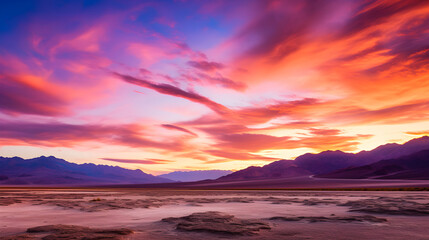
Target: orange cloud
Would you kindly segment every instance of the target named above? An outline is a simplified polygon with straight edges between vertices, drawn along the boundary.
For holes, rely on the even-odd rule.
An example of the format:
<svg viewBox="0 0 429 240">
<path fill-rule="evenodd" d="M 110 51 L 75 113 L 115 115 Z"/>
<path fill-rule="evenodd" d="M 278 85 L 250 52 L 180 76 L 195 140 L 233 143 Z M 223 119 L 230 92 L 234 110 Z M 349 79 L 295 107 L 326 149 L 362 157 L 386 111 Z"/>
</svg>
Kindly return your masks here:
<svg viewBox="0 0 429 240">
<path fill-rule="evenodd" d="M 406 134 L 413 135 L 429 135 L 429 130 L 425 130 L 427 131 L 418 131 L 410 132 L 406 132 Z"/>
<path fill-rule="evenodd" d="M 1 121 L 0 128 L 0 137 L 1 145 L 5 146 L 18 145 L 34 145 L 54 147 L 71 147 L 92 141 L 107 144 L 126 146 L 136 148 L 147 148 L 162 149 L 172 151 L 184 151 L 186 148 L 185 139 L 181 138 L 174 139 L 171 137 L 162 141 L 156 141 L 144 137 L 141 126 L 130 124 L 118 125 L 70 124 L 55 122 L 41 123 L 19 122 Z"/>
<path fill-rule="evenodd" d="M 267 157 L 249 153 L 245 152 L 232 152 L 220 150 L 206 150 L 205 152 L 213 156 L 220 157 L 225 158 L 223 159 L 238 160 L 252 160 L 269 161 L 273 161 L 280 160 L 277 158 Z M 215 161 L 219 161 L 219 159 L 217 160 L 213 160 Z M 225 163 L 228 160 L 224 160 Z"/>
<path fill-rule="evenodd" d="M 146 159 L 142 160 L 134 159 L 125 159 L 107 158 L 100 158 L 103 160 L 117 162 L 121 163 L 140 164 L 168 164 L 174 162 L 174 161 L 159 159 Z"/>
<path fill-rule="evenodd" d="M 62 88 L 50 83 L 41 78 L 30 75 L 20 75 L 16 76 L 8 75 L 0 75 L 0 97 L 3 101 L 0 101 L 0 110 L 5 113 L 12 114 L 29 114 L 51 116 L 63 115 L 68 113 L 67 104 L 68 106 L 68 99 L 54 90 Z"/>
</svg>

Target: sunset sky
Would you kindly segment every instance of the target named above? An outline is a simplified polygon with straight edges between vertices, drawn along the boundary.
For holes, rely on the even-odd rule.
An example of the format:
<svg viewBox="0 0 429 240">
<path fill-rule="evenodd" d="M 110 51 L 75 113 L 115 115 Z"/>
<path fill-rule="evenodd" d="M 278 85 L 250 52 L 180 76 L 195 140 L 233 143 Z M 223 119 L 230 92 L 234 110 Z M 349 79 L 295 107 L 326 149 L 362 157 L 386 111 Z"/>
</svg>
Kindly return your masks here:
<svg viewBox="0 0 429 240">
<path fill-rule="evenodd" d="M 13 1 L 3 2 L 0 13 L 0 156 L 32 158 L 42 155 L 51 155 L 78 163 L 89 162 L 141 169 L 147 173 L 158 174 L 176 170 L 241 169 L 251 165 L 263 165 L 279 159 L 292 159 L 304 153 L 328 150 L 358 151 L 371 149 L 389 142 L 403 142 L 429 133 L 429 1 L 306 0 L 276 1 L 261 0 L 207 1 Z"/>
</svg>

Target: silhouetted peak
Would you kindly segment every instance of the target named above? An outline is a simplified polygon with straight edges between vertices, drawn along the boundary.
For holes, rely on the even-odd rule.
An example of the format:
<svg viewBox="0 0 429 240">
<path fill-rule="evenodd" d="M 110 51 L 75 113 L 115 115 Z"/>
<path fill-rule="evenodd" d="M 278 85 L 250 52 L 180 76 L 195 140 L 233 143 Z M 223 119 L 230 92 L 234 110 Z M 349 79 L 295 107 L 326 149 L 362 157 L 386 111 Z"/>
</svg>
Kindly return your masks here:
<svg viewBox="0 0 429 240">
<path fill-rule="evenodd" d="M 42 155 L 42 156 L 30 159 L 28 160 L 49 160 L 53 161 L 66 162 L 64 159 L 57 158 L 51 155 L 52 156 L 46 156 Z"/>
<path fill-rule="evenodd" d="M 429 136 L 423 136 L 423 137 L 412 139 L 405 143 L 404 144 L 404 145 L 415 144 L 428 143 L 429 145 Z"/>
<path fill-rule="evenodd" d="M 327 150 L 320 153 L 322 155 L 328 155 L 338 154 L 342 154 L 346 153 L 340 150 Z"/>
<path fill-rule="evenodd" d="M 26 160 L 18 157 L 12 158 L 2 158 L 0 170 L 0 174 L 9 177 L 0 181 L 0 184 L 8 184 L 8 181 L 15 181 L 18 177 L 21 184 L 90 184 L 125 183 L 147 183 L 170 182 L 170 180 L 156 177 L 149 174 L 143 173 L 140 169 L 134 170 L 127 169 L 116 166 L 98 165 L 90 163 L 82 164 L 71 163 L 63 159 L 57 158 L 53 156 L 42 156 Z"/>
<path fill-rule="evenodd" d="M 1 157 L 0 155 L 0 159 L 7 160 L 25 160 L 22 158 L 17 156 L 11 157 Z"/>
<path fill-rule="evenodd" d="M 279 161 L 275 161 L 264 166 L 262 167 L 287 167 L 295 164 L 294 160 L 277 160 Z"/>
<path fill-rule="evenodd" d="M 378 151 L 383 150 L 387 150 L 396 148 L 400 146 L 401 146 L 401 144 L 395 143 L 386 143 L 388 144 L 384 144 L 377 147 L 371 150 L 367 151 L 365 150 L 361 151 L 362 153 L 367 152 Z"/>
<path fill-rule="evenodd" d="M 316 177 L 332 178 L 355 179 L 371 178 L 388 179 L 429 179 L 427 172 L 429 168 L 429 150 L 422 150 L 409 155 L 407 155 L 396 158 L 382 160 L 366 165 L 354 167 L 350 167 L 328 173 L 317 175 Z"/>
</svg>

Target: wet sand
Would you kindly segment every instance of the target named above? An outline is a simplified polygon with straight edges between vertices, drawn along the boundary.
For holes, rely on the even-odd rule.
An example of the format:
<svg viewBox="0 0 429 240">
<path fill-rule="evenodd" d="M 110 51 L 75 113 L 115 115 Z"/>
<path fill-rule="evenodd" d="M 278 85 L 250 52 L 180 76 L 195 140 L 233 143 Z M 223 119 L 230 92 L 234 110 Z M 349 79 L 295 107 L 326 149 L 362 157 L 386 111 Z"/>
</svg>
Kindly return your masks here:
<svg viewBox="0 0 429 240">
<path fill-rule="evenodd" d="M 220 239 L 224 238 L 243 239 L 429 239 L 429 192 L 399 192 L 315 191 L 298 191 L 192 190 L 118 190 L 63 190 L 3 189 L 0 193 L 0 239 L 54 239 L 61 235 L 62 239 L 78 239 L 69 234 L 76 231 L 63 226 L 46 229 L 35 229 L 39 232 L 26 232 L 28 229 L 46 225 L 74 225 L 86 228 L 80 230 L 81 234 L 100 239 L 101 234 L 110 234 L 111 239 Z"/>
</svg>

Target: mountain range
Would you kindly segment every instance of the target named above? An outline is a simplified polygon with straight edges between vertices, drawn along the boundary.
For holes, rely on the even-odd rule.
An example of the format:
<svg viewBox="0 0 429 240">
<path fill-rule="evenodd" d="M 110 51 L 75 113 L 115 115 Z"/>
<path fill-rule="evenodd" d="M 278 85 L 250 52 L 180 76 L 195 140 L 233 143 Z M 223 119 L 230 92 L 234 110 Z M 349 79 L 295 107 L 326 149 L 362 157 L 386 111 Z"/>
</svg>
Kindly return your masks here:
<svg viewBox="0 0 429 240">
<path fill-rule="evenodd" d="M 174 182 L 171 180 L 154 176 L 143 172 L 140 170 L 131 170 L 115 166 L 99 165 L 90 163 L 80 164 L 71 163 L 61 159 L 50 156 L 43 156 L 26 160 L 18 157 L 6 158 L 0 156 L 0 185 L 48 185 L 52 184 L 59 185 L 73 185 L 126 184 L 161 183 Z"/>
<path fill-rule="evenodd" d="M 252 166 L 242 170 L 237 171 L 228 175 L 218 178 L 219 181 L 240 180 L 258 179 L 277 178 L 290 178 L 300 176 L 308 175 L 312 175 L 312 173 L 305 169 L 298 167 L 293 160 L 280 160 L 271 163 L 262 167 Z"/>
<path fill-rule="evenodd" d="M 294 160 L 279 160 L 261 167 L 253 166 L 235 172 L 219 170 L 176 172 L 155 176 L 145 173 L 140 170 L 132 170 L 114 166 L 98 165 L 90 163 L 80 164 L 71 163 L 51 156 L 43 156 L 27 160 L 17 157 L 8 158 L 0 157 L 0 185 L 100 185 L 135 184 L 156 184 L 160 183 L 177 185 L 177 182 L 188 182 L 205 180 L 207 184 L 215 184 L 221 182 L 231 182 L 278 179 L 297 179 L 310 176 L 313 180 L 320 179 L 429 179 L 429 136 L 411 140 L 401 145 L 393 143 L 382 145 L 370 151 L 362 151 L 358 153 L 348 153 L 340 151 L 326 151 L 316 154 L 307 153 L 298 157 Z"/>
<path fill-rule="evenodd" d="M 336 171 L 326 174 L 316 175 L 316 177 L 329 178 L 352 179 L 404 179 L 425 180 L 429 180 L 429 150 L 424 150 L 413 154 L 393 159 L 382 160 L 375 163 L 357 167 L 352 167 Z"/>
<path fill-rule="evenodd" d="M 168 179 L 175 181 L 184 182 L 189 182 L 205 180 L 210 179 L 216 179 L 218 178 L 232 173 L 232 171 L 228 170 L 199 170 L 195 171 L 176 171 L 165 174 L 159 175 L 157 176 L 160 177 Z"/>
<path fill-rule="evenodd" d="M 327 177 L 332 177 L 347 178 L 346 172 L 339 172 L 335 175 L 329 175 L 329 174 L 343 169 L 357 167 L 375 163 L 382 160 L 399 158 L 416 153 L 423 150 L 429 150 L 429 136 L 413 139 L 401 145 L 393 143 L 382 145 L 370 151 L 362 151 L 356 154 L 339 151 L 326 151 L 316 154 L 307 153 L 298 157 L 294 160 L 282 160 L 276 161 L 261 167 L 252 166 L 247 168 L 222 177 L 217 180 L 221 181 L 229 181 L 257 179 L 289 178 L 312 175 Z"/>
</svg>

